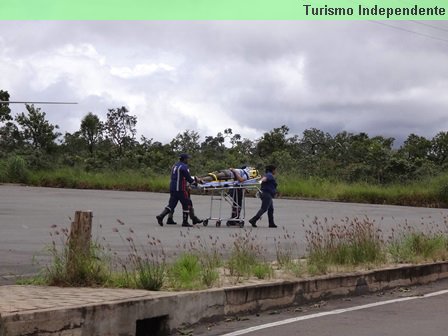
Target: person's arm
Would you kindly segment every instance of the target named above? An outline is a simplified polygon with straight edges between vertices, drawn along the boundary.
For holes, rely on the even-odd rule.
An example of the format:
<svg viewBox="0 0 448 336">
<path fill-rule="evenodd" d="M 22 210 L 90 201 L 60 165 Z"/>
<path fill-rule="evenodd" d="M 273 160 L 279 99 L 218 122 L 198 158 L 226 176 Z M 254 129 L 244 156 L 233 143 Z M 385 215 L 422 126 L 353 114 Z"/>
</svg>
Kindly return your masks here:
<svg viewBox="0 0 448 336">
<path fill-rule="evenodd" d="M 243 182 L 245 181 L 244 178 L 242 178 L 238 172 L 238 171 L 233 168 L 230 168 L 230 169 L 233 173 L 235 177 L 239 182 Z"/>
<path fill-rule="evenodd" d="M 185 178 L 186 178 L 187 182 L 191 184 L 191 183 L 195 182 L 195 179 L 190 175 L 189 171 L 186 166 L 183 165 L 181 168 L 182 173 Z"/>
</svg>

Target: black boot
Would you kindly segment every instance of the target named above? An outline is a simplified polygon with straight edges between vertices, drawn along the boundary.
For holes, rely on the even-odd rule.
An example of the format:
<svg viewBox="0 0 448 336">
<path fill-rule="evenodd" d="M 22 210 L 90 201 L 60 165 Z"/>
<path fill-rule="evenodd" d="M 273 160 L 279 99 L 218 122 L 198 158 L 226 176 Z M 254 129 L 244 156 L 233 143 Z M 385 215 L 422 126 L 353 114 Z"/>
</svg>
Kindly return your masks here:
<svg viewBox="0 0 448 336">
<path fill-rule="evenodd" d="M 167 221 L 166 225 L 167 224 L 174 225 L 178 224 L 174 221 L 173 217 L 174 213 L 173 209 L 172 212 L 171 210 L 168 216 Z"/>
<path fill-rule="evenodd" d="M 272 213 L 268 212 L 268 219 L 269 227 L 272 228 L 277 228 L 277 226 L 274 222 L 273 211 Z"/>
<path fill-rule="evenodd" d="M 249 223 L 253 226 L 251 227 L 257 227 L 256 222 L 258 221 L 259 217 L 255 216 L 253 218 L 249 219 Z"/>
<path fill-rule="evenodd" d="M 183 219 L 182 226 L 185 227 L 191 227 L 194 225 L 189 224 L 188 221 L 189 212 L 183 212 Z"/>
<path fill-rule="evenodd" d="M 159 225 L 162 226 L 163 226 L 163 220 L 165 216 L 169 213 L 170 213 L 170 209 L 169 208 L 165 208 L 162 212 L 162 213 L 157 216 L 156 217 L 157 220 Z"/>
<path fill-rule="evenodd" d="M 192 207 L 190 207 L 189 214 L 193 224 L 198 224 L 203 222 L 204 221 L 195 216 L 194 208 Z"/>
</svg>

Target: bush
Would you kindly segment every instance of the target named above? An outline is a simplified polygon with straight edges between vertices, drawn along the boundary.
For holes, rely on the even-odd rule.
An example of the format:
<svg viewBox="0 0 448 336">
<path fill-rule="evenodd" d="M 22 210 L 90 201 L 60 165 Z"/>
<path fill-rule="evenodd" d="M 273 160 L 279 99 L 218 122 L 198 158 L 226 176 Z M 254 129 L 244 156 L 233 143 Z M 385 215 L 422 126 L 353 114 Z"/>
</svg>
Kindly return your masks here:
<svg viewBox="0 0 448 336">
<path fill-rule="evenodd" d="M 193 254 L 185 253 L 178 258 L 173 264 L 169 272 L 170 274 L 173 285 L 176 289 L 193 289 L 201 287 L 201 264 L 198 256 Z"/>
<path fill-rule="evenodd" d="M 448 179 L 444 179 L 440 181 L 440 185 L 438 186 L 437 193 L 438 199 L 445 204 L 448 204 Z"/>
<path fill-rule="evenodd" d="M 7 182 L 6 164 L 6 162 L 2 161 L 1 161 L 0 162 L 0 183 L 5 182 Z"/>
<path fill-rule="evenodd" d="M 27 167 L 26 161 L 20 156 L 13 156 L 8 159 L 6 165 L 6 174 L 8 181 L 12 182 L 25 183 L 28 181 L 29 177 L 29 171 Z"/>
<path fill-rule="evenodd" d="M 272 277 L 273 273 L 273 271 L 272 266 L 268 263 L 257 263 L 252 267 L 252 271 L 253 275 L 259 279 L 266 279 Z"/>
</svg>

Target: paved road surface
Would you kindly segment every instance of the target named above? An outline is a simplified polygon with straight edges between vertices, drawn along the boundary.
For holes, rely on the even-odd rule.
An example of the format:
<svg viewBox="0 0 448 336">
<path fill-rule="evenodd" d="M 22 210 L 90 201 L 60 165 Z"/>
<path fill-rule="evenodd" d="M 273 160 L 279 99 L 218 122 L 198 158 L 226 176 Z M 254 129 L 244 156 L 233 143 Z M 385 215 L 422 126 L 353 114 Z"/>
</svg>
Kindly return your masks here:
<svg viewBox="0 0 448 336">
<path fill-rule="evenodd" d="M 348 299 L 336 299 L 316 304 L 293 307 L 283 310 L 264 312 L 256 315 L 239 316 L 237 321 L 235 317 L 228 317 L 227 321 L 211 324 L 206 324 L 193 327 L 194 335 L 221 336 L 236 336 L 240 335 L 255 336 L 269 336 L 273 335 L 292 336 L 345 336 L 349 335 L 364 336 L 399 336 L 446 335 L 448 328 L 448 304 L 448 280 L 420 287 L 400 288 L 393 291 Z"/>
<path fill-rule="evenodd" d="M 20 275 L 36 272 L 43 265 L 33 265 L 33 259 L 42 263 L 46 261 L 44 249 L 51 241 L 50 233 L 52 224 L 69 228 L 71 218 L 76 210 L 92 210 L 94 217 L 94 233 L 100 239 L 104 238 L 106 242 L 121 253 L 125 253 L 126 245 L 113 229 L 118 227 L 124 238 L 128 236 L 138 237 L 140 243 L 145 244 L 147 235 L 160 239 L 167 254 L 171 255 L 182 250 L 180 246 L 191 241 L 203 240 L 209 244 L 212 238 L 218 237 L 221 243 L 228 243 L 234 239 L 230 235 L 242 233 L 238 227 L 216 227 L 214 221 L 210 222 L 208 227 L 201 226 L 194 229 L 186 229 L 179 226 L 168 226 L 160 227 L 156 222 L 155 217 L 167 203 L 168 194 L 133 192 L 40 188 L 11 185 L 0 185 L 0 284 L 11 274 Z M 270 258 L 275 259 L 274 238 L 284 237 L 284 229 L 299 242 L 298 253 L 302 255 L 305 251 L 304 227 L 315 227 L 314 218 L 323 223 L 326 217 L 329 223 L 339 223 L 347 217 L 350 222 L 354 217 L 362 218 L 366 216 L 382 228 L 386 239 L 392 227 L 407 224 L 415 226 L 426 226 L 444 230 L 448 211 L 444 209 L 436 209 L 310 201 L 275 199 L 275 216 L 279 229 L 268 229 L 266 215 L 260 222 L 259 228 L 252 230 L 252 234 L 266 250 L 266 255 Z M 198 215 L 205 217 L 210 215 L 210 195 L 193 195 L 193 201 Z M 259 209 L 260 201 L 254 198 L 247 198 L 247 217 L 251 216 Z M 179 205 L 176 211 L 176 220 L 180 222 L 181 213 Z M 117 218 L 126 224 L 123 226 L 118 223 Z M 129 227 L 134 231 L 133 235 L 129 233 Z M 217 208 L 212 215 L 217 216 Z M 226 208 L 225 215 L 231 211 Z M 280 238 L 284 242 L 291 241 Z M 227 245 L 223 252 L 229 249 Z"/>
</svg>

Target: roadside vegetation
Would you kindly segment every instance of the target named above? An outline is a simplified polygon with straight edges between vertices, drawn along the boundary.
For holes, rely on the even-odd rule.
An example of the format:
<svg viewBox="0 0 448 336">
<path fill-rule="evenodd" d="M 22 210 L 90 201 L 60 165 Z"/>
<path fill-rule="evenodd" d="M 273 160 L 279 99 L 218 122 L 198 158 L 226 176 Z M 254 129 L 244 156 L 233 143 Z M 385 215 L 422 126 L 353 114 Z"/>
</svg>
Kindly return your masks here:
<svg viewBox="0 0 448 336">
<path fill-rule="evenodd" d="M 278 168 L 280 197 L 295 197 L 384 204 L 439 207 L 448 207 L 448 132 L 440 132 L 429 139 L 412 133 L 400 144 L 394 144 L 395 138 L 342 131 L 336 134 L 330 134 L 315 128 L 303 130 L 302 134 L 291 134 L 288 125 L 277 126 L 257 139 L 244 138 L 228 128 L 214 135 L 202 135 L 193 130 L 185 130 L 166 143 L 142 136 L 137 139 L 137 119 L 125 106 L 107 109 L 104 119 L 88 111 L 79 122 L 79 129 L 73 133 L 61 131 L 58 125 L 52 124 L 42 109 L 33 105 L 25 105 L 21 113 L 13 115 L 8 105 L 2 104 L 0 108 L 0 183 L 20 183 L 38 186 L 151 191 L 162 192 L 168 191 L 168 181 L 169 169 L 180 153 L 187 152 L 193 156 L 190 165 L 193 175 L 203 175 L 219 169 L 249 165 L 257 167 L 262 173 L 265 164 L 275 164 Z M 10 100 L 8 91 L 0 90 L 0 100 Z"/>
<path fill-rule="evenodd" d="M 104 238 L 93 241 L 89 250 L 82 253 L 76 253 L 77 258 L 70 258 L 70 236 L 67 229 L 53 226 L 51 234 L 52 242 L 47 249 L 51 260 L 38 276 L 31 279 L 21 280 L 21 284 L 39 284 L 63 286 L 97 286 L 131 288 L 154 290 L 194 290 L 269 279 L 297 279 L 341 272 L 375 269 L 387 266 L 403 264 L 414 264 L 448 260 L 448 245 L 447 222 L 428 225 L 422 224 L 421 230 L 417 230 L 405 224 L 399 226 L 385 239 L 377 224 L 366 218 L 346 218 L 338 222 L 324 218 L 315 218 L 308 224 L 302 223 L 306 231 L 305 237 L 306 253 L 299 254 L 299 243 L 294 234 L 283 228 L 279 235 L 273 238 L 276 252 L 275 260 L 266 259 L 267 252 L 256 234 L 256 230 L 248 229 L 238 229 L 230 234 L 231 240 L 230 245 L 221 243 L 219 237 L 210 236 L 206 239 L 198 235 L 195 228 L 182 231 L 177 255 L 167 256 L 160 240 L 149 235 L 143 239 L 135 234 L 133 230 L 120 221 L 113 230 L 127 246 L 127 251 L 114 251 Z"/>
</svg>

